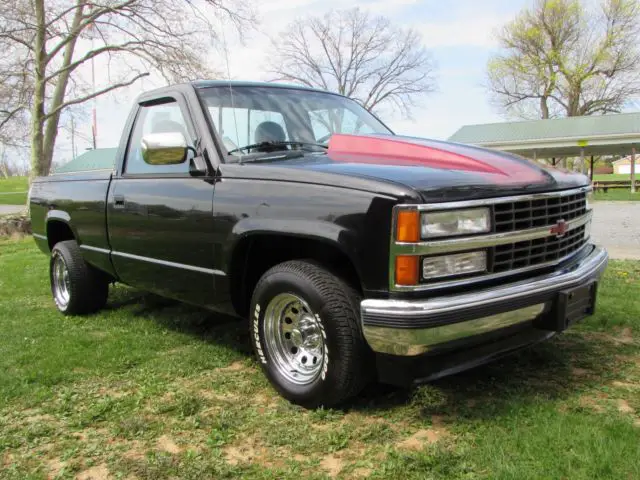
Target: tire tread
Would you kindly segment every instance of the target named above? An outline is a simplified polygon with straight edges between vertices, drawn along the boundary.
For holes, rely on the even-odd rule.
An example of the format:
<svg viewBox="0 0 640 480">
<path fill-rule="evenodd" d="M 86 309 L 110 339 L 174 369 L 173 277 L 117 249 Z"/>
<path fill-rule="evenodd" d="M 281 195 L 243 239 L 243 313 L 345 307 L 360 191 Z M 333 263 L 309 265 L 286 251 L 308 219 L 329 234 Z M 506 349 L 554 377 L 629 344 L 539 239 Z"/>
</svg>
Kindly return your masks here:
<svg viewBox="0 0 640 480">
<path fill-rule="evenodd" d="M 260 290 L 262 282 L 266 280 L 270 274 L 278 272 L 286 272 L 310 281 L 326 302 L 324 308 L 330 311 L 336 331 L 336 340 L 341 346 L 341 356 L 346 360 L 342 363 L 352 367 L 338 370 L 337 381 L 332 391 L 332 397 L 327 399 L 318 405 L 330 406 L 338 404 L 358 394 L 370 379 L 370 366 L 366 364 L 371 355 L 363 336 L 359 323 L 359 304 L 360 296 L 353 287 L 318 263 L 312 260 L 292 260 L 280 264 L 270 269 L 262 278 L 256 287 L 256 291 Z"/>
<path fill-rule="evenodd" d="M 108 295 L 108 283 L 101 273 L 86 263 L 82 255 L 80 248 L 75 240 L 67 240 L 56 243 L 52 251 L 52 260 L 54 252 L 59 251 L 65 260 L 68 270 L 71 288 L 71 295 L 69 303 L 66 310 L 62 311 L 65 315 L 79 315 L 93 313 L 103 308 L 106 303 Z"/>
</svg>

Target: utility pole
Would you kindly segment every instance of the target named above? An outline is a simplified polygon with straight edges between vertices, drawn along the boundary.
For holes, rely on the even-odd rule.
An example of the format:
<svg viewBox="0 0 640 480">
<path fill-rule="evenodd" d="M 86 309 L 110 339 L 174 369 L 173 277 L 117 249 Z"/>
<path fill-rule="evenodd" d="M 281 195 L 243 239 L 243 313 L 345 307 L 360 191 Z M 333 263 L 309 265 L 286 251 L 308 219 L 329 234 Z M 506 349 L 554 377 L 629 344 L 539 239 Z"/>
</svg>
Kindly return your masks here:
<svg viewBox="0 0 640 480">
<path fill-rule="evenodd" d="M 631 190 L 631 194 L 636 193 L 635 181 L 636 177 L 635 172 L 635 160 L 636 150 L 635 145 L 633 148 L 632 146 L 632 151 L 630 168 Z"/>
<path fill-rule="evenodd" d="M 72 158 L 75 159 L 77 155 L 76 153 L 75 132 L 75 121 L 73 115 L 71 115 L 71 136 L 72 154 Z"/>
<path fill-rule="evenodd" d="M 94 151 L 97 147 L 97 116 L 96 112 L 97 106 L 97 100 L 95 96 L 92 101 L 92 142 Z M 95 56 L 91 58 L 91 72 L 92 86 L 94 95 L 96 91 L 95 78 Z M 91 24 L 88 29 L 89 32 L 91 32 L 91 49 L 94 50 L 95 30 L 95 25 Z"/>
</svg>

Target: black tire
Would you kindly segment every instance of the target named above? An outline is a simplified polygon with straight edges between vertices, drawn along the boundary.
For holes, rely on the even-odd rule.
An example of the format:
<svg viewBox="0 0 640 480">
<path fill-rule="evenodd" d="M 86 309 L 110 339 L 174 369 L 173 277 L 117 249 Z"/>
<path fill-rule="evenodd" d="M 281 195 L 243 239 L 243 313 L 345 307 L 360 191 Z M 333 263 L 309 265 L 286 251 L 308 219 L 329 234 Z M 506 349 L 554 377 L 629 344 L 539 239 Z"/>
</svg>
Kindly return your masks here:
<svg viewBox="0 0 640 480">
<path fill-rule="evenodd" d="M 309 261 L 296 260 L 286 262 L 273 267 L 262 276 L 253 293 L 250 312 L 251 341 L 258 360 L 265 374 L 273 386 L 289 401 L 309 408 L 334 406 L 359 393 L 370 379 L 372 354 L 363 337 L 359 323 L 359 295 L 345 282 L 319 265 Z M 292 382 L 278 367 L 276 348 L 265 339 L 265 318 L 271 301 L 284 294 L 291 294 L 305 301 L 312 311 L 310 319 L 316 319 L 324 337 L 322 363 L 319 375 L 303 385 Z"/>
<path fill-rule="evenodd" d="M 93 313 L 103 308 L 107 300 L 109 282 L 105 275 L 85 262 L 77 242 L 73 240 L 59 242 L 53 247 L 50 262 L 50 279 L 52 295 L 59 311 L 66 315 L 79 315 Z M 60 290 L 54 270 L 58 264 L 62 262 L 67 273 L 64 290 L 68 293 L 68 300 L 64 301 L 60 294 Z"/>
</svg>

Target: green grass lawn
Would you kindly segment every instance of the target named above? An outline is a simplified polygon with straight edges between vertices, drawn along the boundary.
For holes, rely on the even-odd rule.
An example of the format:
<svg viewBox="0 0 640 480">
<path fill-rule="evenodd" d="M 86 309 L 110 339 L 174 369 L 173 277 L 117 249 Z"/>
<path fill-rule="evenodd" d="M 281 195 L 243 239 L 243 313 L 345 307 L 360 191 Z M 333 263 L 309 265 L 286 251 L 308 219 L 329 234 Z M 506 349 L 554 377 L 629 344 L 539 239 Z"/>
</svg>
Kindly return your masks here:
<svg viewBox="0 0 640 480">
<path fill-rule="evenodd" d="M 606 193 L 601 190 L 593 193 L 592 198 L 596 201 L 600 200 L 607 201 L 640 201 L 640 191 L 633 194 L 626 188 L 618 188 L 616 189 L 609 189 Z M 619 180 L 626 181 L 630 181 L 630 175 L 626 174 L 601 174 L 599 175 L 594 175 L 594 181 L 614 181 Z M 636 177 L 640 179 L 640 176 Z"/>
<path fill-rule="evenodd" d="M 66 318 L 55 311 L 48 286 L 47 258 L 36 250 L 31 240 L 0 242 L 0 479 L 73 478 L 80 473 L 97 478 L 202 478 L 297 479 L 304 478 L 453 479 L 626 479 L 640 477 L 640 262 L 612 262 L 599 290 L 598 314 L 562 335 L 490 365 L 408 391 L 373 385 L 344 409 L 307 411 L 287 403 L 268 385 L 251 354 L 246 324 L 120 286 L 112 288 L 107 310 L 85 318 Z"/>
<path fill-rule="evenodd" d="M 640 201 L 640 191 L 632 194 L 629 189 L 609 189 L 606 193 L 602 191 L 593 192 L 592 197 L 593 201 Z"/>
<path fill-rule="evenodd" d="M 28 187 L 28 177 L 11 177 L 9 178 L 0 178 L 0 204 L 22 205 L 26 203 Z"/>
<path fill-rule="evenodd" d="M 593 181 L 630 181 L 630 175 L 628 174 L 594 174 Z M 640 166 L 638 169 L 640 175 Z M 637 177 L 640 177 L 638 174 Z"/>
</svg>

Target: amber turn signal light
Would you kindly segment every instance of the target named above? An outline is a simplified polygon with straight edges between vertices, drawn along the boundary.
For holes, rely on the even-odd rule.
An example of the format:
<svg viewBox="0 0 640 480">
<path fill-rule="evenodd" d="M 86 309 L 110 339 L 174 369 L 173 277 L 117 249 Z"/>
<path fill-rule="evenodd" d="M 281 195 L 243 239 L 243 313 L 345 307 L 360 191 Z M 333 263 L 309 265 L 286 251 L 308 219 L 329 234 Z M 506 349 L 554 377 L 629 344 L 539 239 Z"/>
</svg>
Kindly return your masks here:
<svg viewBox="0 0 640 480">
<path fill-rule="evenodd" d="M 418 284 L 418 270 L 419 256 L 397 256 L 395 266 L 395 283 L 398 285 L 402 285 L 406 286 Z"/>
<path fill-rule="evenodd" d="M 401 242 L 418 242 L 420 239 L 420 218 L 418 210 L 400 210 L 397 215 L 396 230 L 396 241 Z"/>
</svg>

